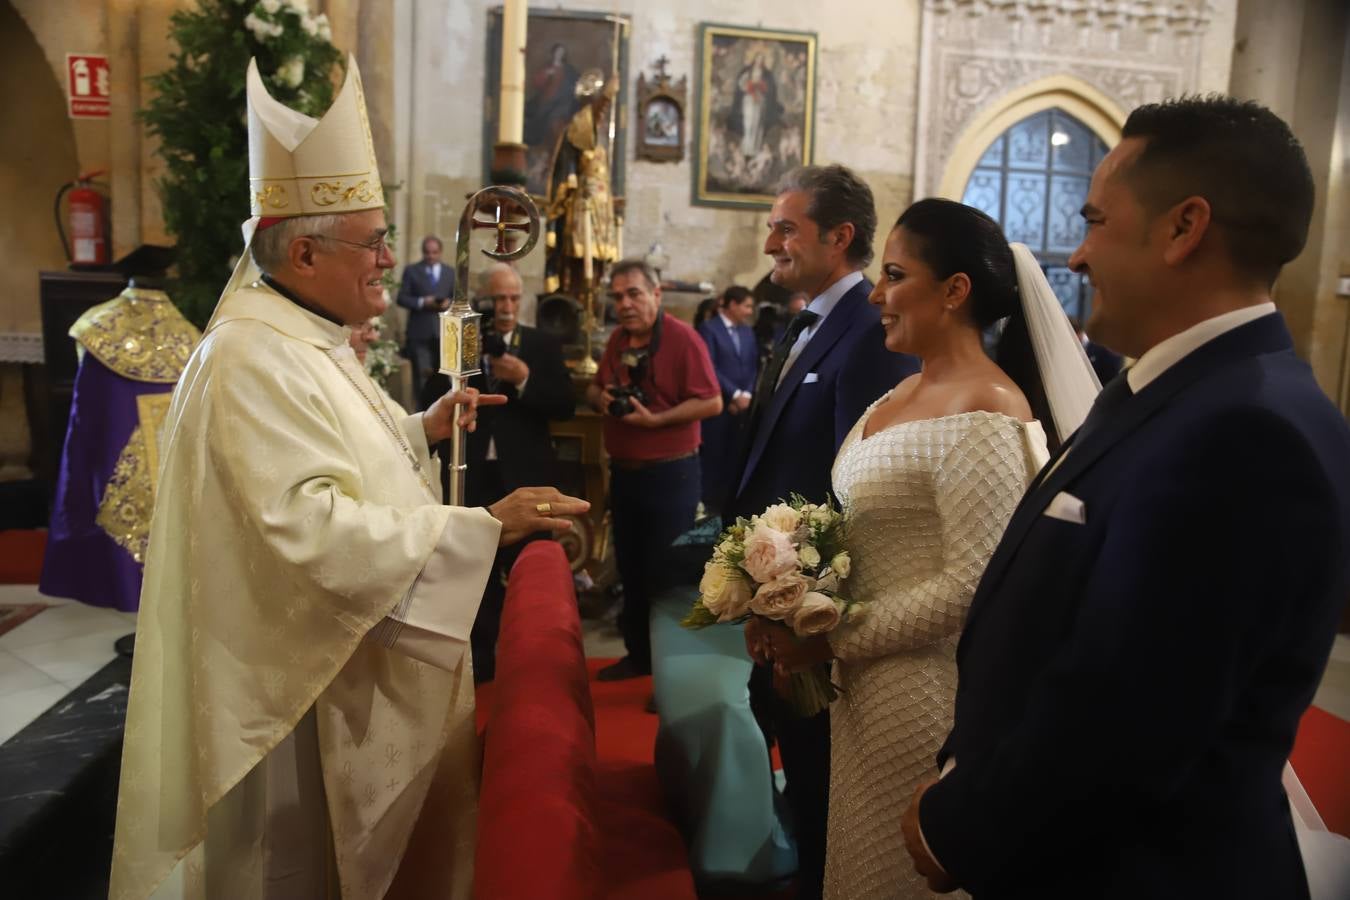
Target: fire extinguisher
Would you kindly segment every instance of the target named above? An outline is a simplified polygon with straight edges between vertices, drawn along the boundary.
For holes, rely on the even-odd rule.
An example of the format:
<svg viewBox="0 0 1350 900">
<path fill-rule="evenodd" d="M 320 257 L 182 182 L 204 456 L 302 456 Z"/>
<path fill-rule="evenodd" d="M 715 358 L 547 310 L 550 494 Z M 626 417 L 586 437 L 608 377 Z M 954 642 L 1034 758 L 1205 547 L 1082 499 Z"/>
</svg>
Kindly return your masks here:
<svg viewBox="0 0 1350 900">
<path fill-rule="evenodd" d="M 62 186 L 56 196 L 54 209 L 57 229 L 69 262 L 76 266 L 105 264 L 109 262 L 108 213 L 106 197 L 94 187 L 92 180 L 107 170 L 95 170 L 78 176 L 76 180 Z M 69 240 L 62 222 L 61 201 L 69 191 Z"/>
</svg>

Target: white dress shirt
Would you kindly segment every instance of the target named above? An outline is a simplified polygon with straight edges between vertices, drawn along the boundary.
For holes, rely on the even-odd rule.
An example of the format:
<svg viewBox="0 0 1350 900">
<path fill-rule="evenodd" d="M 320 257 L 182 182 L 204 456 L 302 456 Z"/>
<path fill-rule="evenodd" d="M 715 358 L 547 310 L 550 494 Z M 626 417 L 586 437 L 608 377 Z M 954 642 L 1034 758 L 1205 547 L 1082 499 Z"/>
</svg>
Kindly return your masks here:
<svg viewBox="0 0 1350 900">
<path fill-rule="evenodd" d="M 805 308 L 820 317 L 812 325 L 801 332 L 790 350 L 779 376 L 778 383 L 780 385 L 813 335 L 817 332 L 828 316 L 847 292 L 864 279 L 862 271 L 855 271 L 844 276 L 829 286 Z"/>
</svg>

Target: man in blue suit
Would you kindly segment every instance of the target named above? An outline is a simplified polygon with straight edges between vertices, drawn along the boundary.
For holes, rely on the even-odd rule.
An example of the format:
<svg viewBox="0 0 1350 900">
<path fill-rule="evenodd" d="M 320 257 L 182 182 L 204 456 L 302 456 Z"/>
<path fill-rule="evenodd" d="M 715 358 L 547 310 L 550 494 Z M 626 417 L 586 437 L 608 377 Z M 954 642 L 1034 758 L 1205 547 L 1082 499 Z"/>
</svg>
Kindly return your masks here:
<svg viewBox="0 0 1350 900">
<path fill-rule="evenodd" d="M 410 311 L 407 324 L 405 354 L 411 363 L 414 392 L 420 403 L 427 379 L 439 369 L 439 312 L 448 308 L 454 292 L 455 282 L 454 267 L 442 263 L 442 243 L 436 236 L 426 236 L 422 243 L 422 261 L 405 267 L 397 300 L 398 304 Z"/>
<path fill-rule="evenodd" d="M 791 291 L 803 291 L 814 299 L 791 322 L 764 368 L 748 413 L 749 426 L 733 481 L 733 494 L 726 506 L 726 518 L 749 517 L 794 492 L 819 503 L 829 495 L 832 464 L 841 442 L 869 404 L 918 368 L 918 361 L 886 350 L 878 313 L 867 301 L 873 285 L 861 273 L 871 260 L 877 219 L 869 187 L 844 166 L 803 167 L 785 176 L 771 212 L 764 252 L 773 258 L 772 281 Z M 751 683 L 752 700 L 768 733 L 777 740 L 787 782 L 786 796 L 793 813 L 799 855 L 798 898 L 820 897 L 823 882 L 830 756 L 828 710 L 808 719 L 798 718 L 772 691 L 770 671 L 758 646 L 757 628 L 747 625 L 746 642 L 757 663 Z"/>
<path fill-rule="evenodd" d="M 728 492 L 734 453 L 746 422 L 759 365 L 758 345 L 749 323 L 755 315 L 754 302 L 751 290 L 734 284 L 722 294 L 717 312 L 699 325 L 697 330 L 707 346 L 723 396 L 723 411 L 718 416 L 702 420 L 702 441 L 700 455 L 703 477 L 703 503 L 709 513 L 719 512 Z"/>
<path fill-rule="evenodd" d="M 953 728 L 937 760 L 944 777 L 917 792 L 903 823 L 907 846 L 932 887 L 964 887 L 977 898 L 1302 898 L 1309 892 L 1280 775 L 1301 717 L 1319 684 L 1350 583 L 1350 429 L 1299 358 L 1269 292 L 1280 269 L 1303 249 L 1313 204 L 1313 182 L 1301 148 L 1283 121 L 1258 105 L 1211 95 L 1140 107 L 1095 173 L 1083 211 L 1088 233 L 1069 263 L 1097 286 L 1089 336 L 1138 362 L 1106 386 L 1087 420 L 1043 470 L 1014 515 L 976 593 L 958 650 L 959 680 Z"/>
</svg>

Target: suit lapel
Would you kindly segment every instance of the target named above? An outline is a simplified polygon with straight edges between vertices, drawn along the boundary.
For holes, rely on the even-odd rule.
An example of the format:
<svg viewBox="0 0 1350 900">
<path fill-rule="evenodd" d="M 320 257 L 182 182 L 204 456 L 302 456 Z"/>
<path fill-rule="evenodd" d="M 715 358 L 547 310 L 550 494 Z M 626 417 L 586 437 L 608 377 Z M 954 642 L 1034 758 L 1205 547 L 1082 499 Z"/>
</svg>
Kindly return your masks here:
<svg viewBox="0 0 1350 900">
<path fill-rule="evenodd" d="M 866 298 L 871 290 L 871 284 L 865 279 L 845 294 L 826 318 L 784 375 L 754 435 L 749 455 L 741 477 L 740 488 L 743 489 L 764 450 L 778 420 L 791 398 L 807 374 L 814 370 L 830 349 L 848 332 L 860 307 L 866 304 Z"/>
<path fill-rule="evenodd" d="M 1142 426 L 1178 394 L 1199 380 L 1224 367 L 1259 355 L 1292 351 L 1292 340 L 1280 315 L 1274 313 L 1224 334 L 1197 349 L 1166 371 L 1123 405 L 1118 415 L 1095 429 L 1080 447 L 1076 431 L 1033 481 L 1013 515 L 986 569 L 972 602 L 967 622 L 969 628 L 986 596 L 995 590 L 1028 532 L 1055 496 L 1104 457 L 1128 435 Z"/>
</svg>

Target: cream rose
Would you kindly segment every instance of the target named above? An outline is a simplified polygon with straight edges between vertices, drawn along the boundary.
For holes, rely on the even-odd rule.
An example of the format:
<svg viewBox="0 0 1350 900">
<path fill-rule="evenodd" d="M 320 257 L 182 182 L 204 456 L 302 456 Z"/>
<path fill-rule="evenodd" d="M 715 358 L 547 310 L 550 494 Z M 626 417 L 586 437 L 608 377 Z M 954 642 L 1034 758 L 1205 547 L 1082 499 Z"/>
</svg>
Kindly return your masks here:
<svg viewBox="0 0 1350 900">
<path fill-rule="evenodd" d="M 847 552 L 840 552 L 834 556 L 830 563 L 830 567 L 841 579 L 845 579 L 849 577 L 851 570 L 851 560 Z"/>
<path fill-rule="evenodd" d="M 814 570 L 821 564 L 821 557 L 819 551 L 814 547 L 808 544 L 800 547 L 798 554 L 801 565 L 808 570 Z"/>
<path fill-rule="evenodd" d="M 794 614 L 811 585 L 810 581 L 799 573 L 794 571 L 782 575 L 759 587 L 749 605 L 750 611 L 768 618 L 781 621 L 789 618 Z"/>
<path fill-rule="evenodd" d="M 758 583 L 769 582 L 778 576 L 795 569 L 798 564 L 798 557 L 787 534 L 761 522 L 752 531 L 745 541 L 745 553 L 742 565 L 746 572 Z"/>
<path fill-rule="evenodd" d="M 831 631 L 839 624 L 841 617 L 839 606 L 833 598 L 821 593 L 813 591 L 805 594 L 796 610 L 791 617 L 790 624 L 797 637 L 807 637 L 823 634 Z"/>
<path fill-rule="evenodd" d="M 811 514 L 811 520 L 812 524 L 822 527 L 828 526 L 835 515 L 828 506 L 821 505 L 814 509 Z"/>
<path fill-rule="evenodd" d="M 801 522 L 801 518 L 797 511 L 785 504 L 779 503 L 769 507 L 759 516 L 759 521 L 778 531 L 790 534 L 796 530 Z"/>
<path fill-rule="evenodd" d="M 723 565 L 710 561 L 705 566 L 705 570 L 699 586 L 702 604 L 721 621 L 728 621 L 745 615 L 751 598 L 750 586 L 747 581 Z"/>
</svg>

